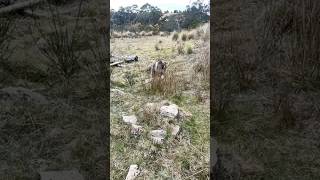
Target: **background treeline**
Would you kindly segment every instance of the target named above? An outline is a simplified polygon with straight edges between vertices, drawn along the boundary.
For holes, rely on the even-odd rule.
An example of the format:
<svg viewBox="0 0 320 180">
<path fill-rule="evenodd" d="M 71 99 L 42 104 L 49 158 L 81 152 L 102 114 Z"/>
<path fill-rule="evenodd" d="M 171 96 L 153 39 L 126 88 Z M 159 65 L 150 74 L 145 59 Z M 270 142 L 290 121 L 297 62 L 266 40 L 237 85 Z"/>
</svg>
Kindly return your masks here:
<svg viewBox="0 0 320 180">
<path fill-rule="evenodd" d="M 185 10 L 183 11 L 174 10 L 173 12 L 163 11 L 159 8 L 151 5 L 147 3 L 140 7 L 140 8 L 136 5 L 125 7 L 120 7 L 118 11 L 111 9 L 111 29 L 118 31 L 130 31 L 134 32 L 145 31 L 171 31 L 183 29 L 189 29 L 197 27 L 201 23 L 207 22 L 209 19 L 209 5 L 205 4 L 200 0 L 198 0 L 187 6 Z"/>
</svg>

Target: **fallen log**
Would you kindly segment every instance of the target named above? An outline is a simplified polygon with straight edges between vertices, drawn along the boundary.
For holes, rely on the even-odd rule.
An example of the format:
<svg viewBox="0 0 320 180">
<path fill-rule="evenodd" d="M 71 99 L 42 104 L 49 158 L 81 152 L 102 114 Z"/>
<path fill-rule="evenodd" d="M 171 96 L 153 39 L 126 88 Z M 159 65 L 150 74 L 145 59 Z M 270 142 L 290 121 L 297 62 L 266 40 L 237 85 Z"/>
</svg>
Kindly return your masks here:
<svg viewBox="0 0 320 180">
<path fill-rule="evenodd" d="M 118 66 L 126 61 L 118 61 L 120 62 L 115 62 L 110 64 L 110 66 Z"/>
<path fill-rule="evenodd" d="M 10 13 L 11 12 L 27 8 L 38 4 L 45 1 L 46 0 L 27 0 L 29 1 L 25 1 L 12 4 L 13 5 L 6 6 L 2 8 L 0 8 L 0 14 Z"/>
</svg>

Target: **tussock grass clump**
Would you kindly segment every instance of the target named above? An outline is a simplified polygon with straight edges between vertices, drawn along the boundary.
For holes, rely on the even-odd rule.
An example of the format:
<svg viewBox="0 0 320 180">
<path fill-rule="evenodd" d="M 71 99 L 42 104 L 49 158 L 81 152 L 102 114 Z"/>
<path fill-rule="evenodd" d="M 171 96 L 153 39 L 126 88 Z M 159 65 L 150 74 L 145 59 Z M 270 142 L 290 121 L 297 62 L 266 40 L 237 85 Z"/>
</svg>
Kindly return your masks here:
<svg viewBox="0 0 320 180">
<path fill-rule="evenodd" d="M 46 45 L 45 47 L 38 47 L 40 51 L 50 62 L 49 67 L 53 73 L 59 76 L 68 82 L 73 75 L 79 70 L 80 66 L 79 61 L 80 57 L 80 53 L 78 52 L 76 48 L 79 41 L 80 29 L 78 23 L 72 28 L 66 28 L 62 19 L 59 15 L 51 11 L 51 15 L 50 26 L 53 31 L 52 33 L 48 33 L 41 29 L 39 24 L 36 24 L 36 27 L 40 35 L 41 39 L 43 39 Z"/>
<path fill-rule="evenodd" d="M 209 83 L 210 75 L 210 49 L 208 45 L 202 53 L 201 52 L 199 59 L 198 57 L 198 61 L 194 66 L 193 64 L 193 68 L 195 75 L 200 75 L 203 81 Z"/>
<path fill-rule="evenodd" d="M 151 92 L 156 93 L 158 93 L 164 95 L 173 95 L 177 92 L 177 88 L 179 81 L 177 76 L 172 69 L 171 71 L 167 71 L 163 79 L 160 77 L 155 77 L 151 82 L 151 89 L 150 87 Z"/>
<path fill-rule="evenodd" d="M 177 47 L 178 54 L 184 54 L 185 53 L 184 48 L 184 44 L 180 43 L 179 43 Z"/>
<path fill-rule="evenodd" d="M 9 33 L 11 32 L 13 25 L 13 21 L 11 18 L 5 17 L 1 17 L 0 20 L 0 64 L 3 65 L 4 61 L 8 59 L 10 55 L 9 46 Z"/>
<path fill-rule="evenodd" d="M 185 33 L 183 33 L 181 37 L 182 42 L 183 41 L 186 41 L 187 39 L 187 34 Z"/>
<path fill-rule="evenodd" d="M 179 38 L 179 33 L 177 32 L 175 32 L 172 37 L 173 42 L 174 41 L 177 41 Z"/>
<path fill-rule="evenodd" d="M 192 54 L 193 53 L 193 49 L 191 45 L 188 45 L 187 48 L 186 52 L 188 53 L 186 54 Z"/>
<path fill-rule="evenodd" d="M 189 32 L 187 39 L 190 40 L 195 38 L 195 36 L 193 32 L 191 32 L 190 34 Z"/>
<path fill-rule="evenodd" d="M 278 70 L 277 75 L 289 77 L 299 88 L 310 89 L 316 88 L 320 86 L 317 82 L 320 78 L 320 63 L 314 59 L 319 59 L 320 55 L 319 49 L 320 47 L 320 36 L 319 32 L 320 26 L 319 22 L 320 2 L 318 1 L 312 1 L 294 0 L 292 1 L 286 0 L 279 1 L 270 3 L 261 17 L 256 20 L 256 29 L 259 36 L 258 41 L 260 48 L 259 54 L 263 60 L 270 63 L 274 70 Z M 281 67 L 275 63 L 280 60 L 283 62 Z M 286 71 L 279 71 L 281 69 L 286 69 Z"/>
</svg>

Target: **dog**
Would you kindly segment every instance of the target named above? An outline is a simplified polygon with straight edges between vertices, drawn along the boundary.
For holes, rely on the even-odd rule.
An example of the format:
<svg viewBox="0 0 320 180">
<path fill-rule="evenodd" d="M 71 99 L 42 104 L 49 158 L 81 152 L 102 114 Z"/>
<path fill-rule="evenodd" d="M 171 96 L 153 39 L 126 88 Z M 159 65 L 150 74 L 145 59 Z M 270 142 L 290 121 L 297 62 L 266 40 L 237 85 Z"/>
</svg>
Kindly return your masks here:
<svg viewBox="0 0 320 180">
<path fill-rule="evenodd" d="M 163 79 L 167 68 L 167 63 L 161 60 L 159 60 L 157 61 L 151 65 L 149 66 L 148 71 L 148 73 L 149 71 L 152 78 L 159 77 Z"/>
</svg>

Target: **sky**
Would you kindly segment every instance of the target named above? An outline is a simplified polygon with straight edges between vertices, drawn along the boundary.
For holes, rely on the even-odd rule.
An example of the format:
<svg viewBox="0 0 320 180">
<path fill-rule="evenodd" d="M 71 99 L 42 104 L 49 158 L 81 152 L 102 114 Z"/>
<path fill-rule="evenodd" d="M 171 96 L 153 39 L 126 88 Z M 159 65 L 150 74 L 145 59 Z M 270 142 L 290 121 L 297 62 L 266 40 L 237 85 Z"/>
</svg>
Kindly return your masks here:
<svg viewBox="0 0 320 180">
<path fill-rule="evenodd" d="M 148 3 L 153 6 L 157 6 L 159 8 L 163 11 L 170 10 L 168 11 L 179 10 L 185 10 L 187 5 L 191 5 L 191 3 L 197 0 L 111 0 L 110 3 L 111 10 L 112 9 L 118 10 L 120 6 L 127 7 L 125 6 L 130 6 L 136 4 L 140 7 L 146 3 Z M 209 0 L 204 0 L 205 3 L 208 4 Z"/>
</svg>

